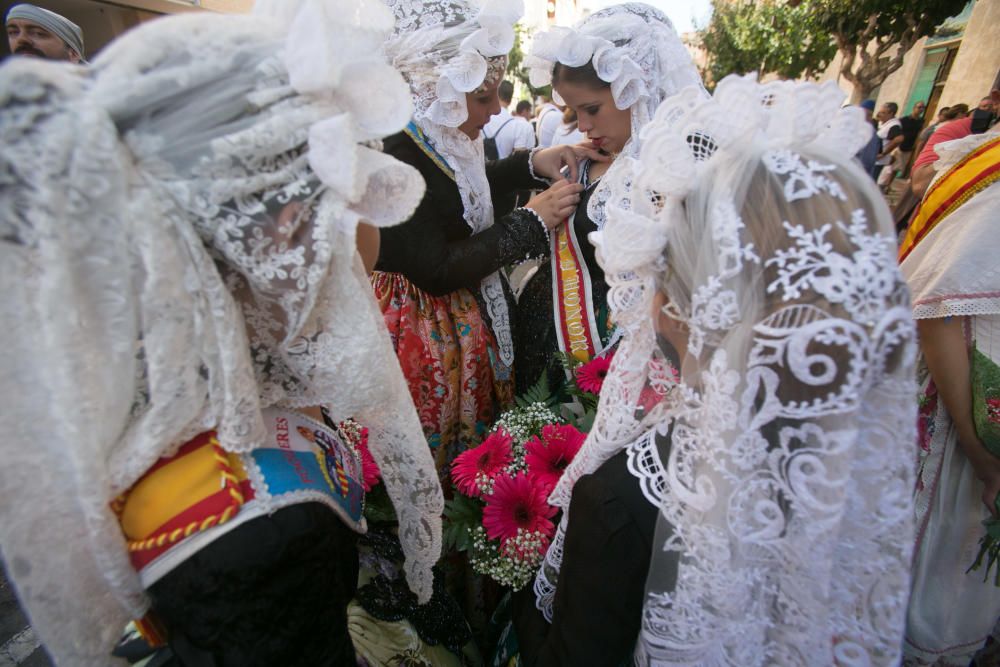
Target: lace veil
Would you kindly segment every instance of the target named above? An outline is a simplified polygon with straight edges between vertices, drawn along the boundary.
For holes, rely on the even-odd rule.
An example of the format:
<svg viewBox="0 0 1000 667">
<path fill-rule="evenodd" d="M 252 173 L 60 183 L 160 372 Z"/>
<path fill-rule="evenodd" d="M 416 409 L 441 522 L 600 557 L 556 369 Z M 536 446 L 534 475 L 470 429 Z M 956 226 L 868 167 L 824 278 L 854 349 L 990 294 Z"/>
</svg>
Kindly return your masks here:
<svg viewBox="0 0 1000 667">
<path fill-rule="evenodd" d="M 666 101 L 643 132 L 644 156 L 628 163 L 635 193 L 631 210 L 612 206 L 598 244 L 615 297 L 613 305 L 630 325 L 602 393 L 596 425 L 585 445 L 586 455 L 554 494 L 564 498 L 576 478 L 643 431 L 670 432 L 670 448 L 660 452 L 660 506 L 636 659 L 637 664 L 674 665 L 897 665 L 900 656 L 912 544 L 912 444 L 915 438 L 914 331 L 907 290 L 894 261 L 896 246 L 890 213 L 872 182 L 851 158 L 872 132 L 856 108 L 839 108 L 844 96 L 834 84 L 768 83 L 733 76 L 722 80 L 710 100 L 693 87 Z M 686 334 L 679 383 L 653 410 L 643 409 L 642 392 L 658 385 L 654 314 Z M 658 292 L 668 299 L 662 314 L 654 313 L 653 298 Z"/>
<path fill-rule="evenodd" d="M 424 192 L 418 173 L 368 146 L 406 124 L 411 109 L 404 80 L 377 56 L 393 17 L 382 7 L 361 2 L 281 2 L 262 6 L 269 17 L 194 15 L 165 18 L 142 26 L 113 43 L 85 71 L 35 59 L 12 59 L 0 71 L 0 251 L 2 258 L 0 361 L 5 464 L 0 472 L 0 541 L 9 572 L 40 636 L 60 665 L 106 664 L 126 620 L 141 616 L 149 606 L 109 503 L 155 462 L 201 431 L 215 429 L 225 450 L 248 452 L 264 439 L 262 408 L 326 405 L 336 420 L 353 415 L 371 428 L 370 445 L 399 516 L 407 579 L 420 599 L 430 598 L 433 564 L 440 555 L 441 489 L 404 381 L 354 245 L 358 221 L 390 226 L 409 216 Z M 332 34 L 359 47 L 325 54 L 323 40 Z"/>
<path fill-rule="evenodd" d="M 646 4 L 633 2 L 612 6 L 592 14 L 572 28 L 556 27 L 535 36 L 529 56 L 524 59 L 533 86 L 551 85 L 555 63 L 578 68 L 591 61 L 598 77 L 609 84 L 617 108 L 631 110 L 631 138 L 622 149 L 621 156 L 636 157 L 640 155 L 641 129 L 648 123 L 663 100 L 689 86 L 702 87 L 700 75 L 671 22 L 662 12 Z M 595 190 L 588 205 L 588 214 L 600 230 L 605 224 L 605 205 L 613 195 L 608 185 L 622 168 L 617 159 Z M 628 206 L 628 188 L 617 193 L 619 206 Z M 562 104 L 557 91 L 553 89 L 553 99 Z"/>
<path fill-rule="evenodd" d="M 395 30 L 384 46 L 387 58 L 409 83 L 414 107 L 413 120 L 453 170 L 463 205 L 464 218 L 474 234 L 494 225 L 494 211 L 486 172 L 482 137 L 473 140 L 457 128 L 468 118 L 466 94 L 502 78 L 507 64 L 507 55 L 514 43 L 513 26 L 524 12 L 522 0 L 490 0 L 478 8 L 466 0 L 384 0 L 396 18 Z M 499 272 L 494 272 L 481 280 L 480 291 L 487 308 L 498 348 L 499 361 L 508 369 L 513 366 L 514 352 L 508 307 Z"/>
</svg>

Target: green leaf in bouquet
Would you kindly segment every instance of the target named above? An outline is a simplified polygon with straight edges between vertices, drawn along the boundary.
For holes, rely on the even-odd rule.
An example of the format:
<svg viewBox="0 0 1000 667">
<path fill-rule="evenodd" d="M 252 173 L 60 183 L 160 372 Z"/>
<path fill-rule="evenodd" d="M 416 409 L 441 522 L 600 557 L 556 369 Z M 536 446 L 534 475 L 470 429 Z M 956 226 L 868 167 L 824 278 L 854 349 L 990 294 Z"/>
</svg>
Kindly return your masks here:
<svg viewBox="0 0 1000 667">
<path fill-rule="evenodd" d="M 980 549 L 973 563 L 968 569 L 966 573 L 976 570 L 983 566 L 984 558 L 986 562 L 983 582 L 987 581 L 991 572 L 997 564 L 1000 557 L 1000 519 L 991 517 L 982 522 L 987 532 L 980 540 Z M 996 567 L 994 579 L 994 585 L 1000 587 L 1000 567 Z M 994 507 L 1000 512 L 1000 494 L 994 501 Z"/>
<path fill-rule="evenodd" d="M 596 415 L 596 405 L 594 408 L 586 410 L 583 415 L 572 421 L 574 421 L 573 425 L 579 430 L 584 433 L 589 433 L 593 426 Z"/>
<path fill-rule="evenodd" d="M 581 390 L 574 382 L 567 383 L 565 390 L 566 394 L 577 399 L 583 407 L 585 411 L 596 411 L 596 407 L 598 402 L 598 396 L 592 393 Z"/>
<path fill-rule="evenodd" d="M 557 398 L 552 392 L 549 383 L 547 373 L 542 372 L 537 382 L 526 390 L 522 395 L 515 397 L 515 404 L 521 408 L 525 408 L 534 403 L 541 403 L 550 407 L 556 404 Z"/>
<path fill-rule="evenodd" d="M 397 517 L 395 511 L 386 489 L 384 483 L 380 483 L 371 490 L 365 494 L 364 515 L 367 521 L 376 523 L 391 522 L 397 522 Z"/>
<path fill-rule="evenodd" d="M 456 492 L 453 498 L 446 502 L 444 512 L 443 540 L 446 550 L 468 551 L 473 545 L 471 535 L 472 530 L 481 525 L 483 504 L 479 500 L 465 496 Z"/>
<path fill-rule="evenodd" d="M 559 360 L 564 369 L 571 374 L 575 373 L 576 368 L 584 363 L 572 355 L 558 350 L 555 354 L 555 358 Z"/>
<path fill-rule="evenodd" d="M 1000 367 L 989 357 L 980 352 L 974 345 L 971 352 L 970 369 L 973 420 L 978 435 L 986 449 L 996 456 L 1000 456 Z"/>
</svg>

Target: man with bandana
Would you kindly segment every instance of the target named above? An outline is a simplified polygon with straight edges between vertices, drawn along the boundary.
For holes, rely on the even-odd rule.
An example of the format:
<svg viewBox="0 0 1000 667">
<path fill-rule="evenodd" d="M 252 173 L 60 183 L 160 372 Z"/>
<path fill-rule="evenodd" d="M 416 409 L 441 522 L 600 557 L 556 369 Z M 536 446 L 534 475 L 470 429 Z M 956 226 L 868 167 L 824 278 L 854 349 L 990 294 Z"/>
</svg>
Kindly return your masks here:
<svg viewBox="0 0 1000 667">
<path fill-rule="evenodd" d="M 58 14 L 31 4 L 19 4 L 12 7 L 7 13 L 5 22 L 10 50 L 12 54 L 33 56 L 53 60 L 65 60 L 72 63 L 84 63 L 84 52 L 83 33 L 79 26 Z"/>
</svg>

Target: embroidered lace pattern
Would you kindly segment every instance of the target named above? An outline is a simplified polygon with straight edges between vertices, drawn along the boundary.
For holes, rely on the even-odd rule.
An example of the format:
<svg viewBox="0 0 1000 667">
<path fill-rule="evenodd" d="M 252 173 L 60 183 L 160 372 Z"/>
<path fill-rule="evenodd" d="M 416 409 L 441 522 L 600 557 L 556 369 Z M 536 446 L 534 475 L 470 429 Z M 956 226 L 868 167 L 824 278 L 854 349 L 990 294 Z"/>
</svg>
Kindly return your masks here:
<svg viewBox="0 0 1000 667">
<path fill-rule="evenodd" d="M 370 428 L 370 446 L 398 512 L 408 582 L 420 600 L 432 594 L 432 566 L 440 554 L 441 490 L 409 394 L 356 252 L 356 224 L 394 225 L 410 215 L 424 192 L 416 171 L 368 147 L 407 121 L 410 108 L 405 82 L 377 54 L 392 17 L 384 8 L 352 3 L 281 2 L 259 4 L 270 18 L 196 15 L 171 17 L 144 25 L 115 42 L 85 71 L 30 59 L 13 62 L 0 73 L 0 128 L 5 146 L 0 165 L 0 251 L 4 267 L 2 361 L 5 410 L 0 420 L 13 446 L 5 448 L 1 540 L 10 572 L 44 642 L 61 665 L 105 664 L 124 623 L 143 614 L 148 604 L 108 503 L 157 461 L 200 432 L 215 429 L 223 449 L 249 452 L 263 440 L 263 407 L 325 405 L 336 421 L 352 416 Z M 376 48 L 343 50 L 323 68 L 325 39 L 332 34 Z"/>
<path fill-rule="evenodd" d="M 385 45 L 386 56 L 403 74 L 409 83 L 414 105 L 414 121 L 437 151 L 453 169 L 463 205 L 464 218 L 474 234 L 493 226 L 494 212 L 486 172 L 482 138 L 472 139 L 456 128 L 467 119 L 466 93 L 475 90 L 492 77 L 501 78 L 506 65 L 506 55 L 513 46 L 513 25 L 524 11 L 520 0 L 498 0 L 487 4 L 477 11 L 464 0 L 435 0 L 431 2 L 414 2 L 410 0 L 387 0 L 396 18 L 396 29 Z M 481 281 L 480 287 L 497 344 L 499 361 L 509 369 L 513 364 L 514 352 L 509 312 L 499 272 L 494 272 Z"/>
<path fill-rule="evenodd" d="M 626 446 L 630 470 L 640 477 L 646 497 L 659 503 L 660 513 L 636 658 L 639 665 L 895 664 L 899 661 L 912 545 L 911 452 L 915 434 L 914 333 L 906 287 L 891 259 L 894 249 L 891 217 L 876 189 L 850 159 L 871 133 L 855 109 L 840 109 L 841 93 L 815 84 L 758 84 L 752 79 L 728 77 L 707 101 L 695 87 L 667 100 L 645 130 L 642 159 L 629 161 L 632 208 L 609 207 L 607 227 L 595 239 L 613 294 L 613 316 L 626 324 L 622 344 L 604 386 L 593 431 L 551 497 L 565 507 L 574 481 Z M 648 409 L 650 381 L 636 377 L 654 358 L 652 297 L 660 291 L 670 299 L 666 312 L 690 330 L 679 383 L 658 406 Z M 562 554 L 551 549 L 535 587 L 544 610 Z M 650 433 L 673 425 L 668 460 L 658 462 Z"/>
<path fill-rule="evenodd" d="M 456 128 L 467 119 L 466 94 L 501 78 L 506 68 L 508 54 L 514 43 L 513 26 L 523 13 L 523 3 L 519 0 L 494 0 L 477 9 L 466 0 L 384 0 L 396 18 L 394 32 L 384 47 L 390 63 L 403 74 L 410 85 L 414 102 L 414 118 L 423 129 L 423 119 L 445 127 Z"/>
<path fill-rule="evenodd" d="M 575 68 L 591 62 L 600 79 L 609 83 L 616 106 L 620 109 L 630 109 L 632 136 L 623 149 L 621 156 L 639 156 L 641 141 L 640 132 L 663 100 L 688 86 L 701 87 L 700 76 L 671 22 L 661 11 L 642 3 L 631 2 L 610 7 L 594 13 L 572 28 L 556 27 L 535 36 L 530 55 L 524 60 L 533 86 L 550 86 L 555 63 Z M 600 230 L 604 226 L 606 205 L 613 195 L 607 184 L 616 179 L 616 173 L 620 168 L 613 163 L 590 199 L 587 213 Z M 629 192 L 627 188 L 617 193 L 616 205 L 627 208 Z M 557 91 L 553 90 L 553 97 L 561 103 Z"/>
</svg>

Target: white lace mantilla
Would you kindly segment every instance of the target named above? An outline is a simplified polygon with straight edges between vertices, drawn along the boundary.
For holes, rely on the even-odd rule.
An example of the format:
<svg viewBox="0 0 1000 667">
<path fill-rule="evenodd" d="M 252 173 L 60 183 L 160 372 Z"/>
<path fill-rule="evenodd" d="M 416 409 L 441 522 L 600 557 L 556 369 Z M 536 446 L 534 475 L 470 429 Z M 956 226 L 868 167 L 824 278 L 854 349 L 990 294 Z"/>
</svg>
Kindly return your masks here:
<svg viewBox="0 0 1000 667">
<path fill-rule="evenodd" d="M 634 187 L 631 208 L 609 207 L 607 227 L 595 239 L 611 290 L 612 317 L 626 324 L 623 341 L 602 390 L 595 426 L 551 498 L 565 508 L 575 480 L 627 446 L 630 470 L 641 479 L 644 494 L 661 508 L 635 662 L 646 665 L 896 664 L 899 660 L 912 547 L 911 452 L 915 436 L 914 333 L 906 288 L 895 265 L 891 216 L 876 188 L 851 159 L 872 132 L 857 109 L 839 109 L 843 95 L 830 86 L 783 83 L 759 85 L 751 78 L 728 77 L 708 100 L 695 87 L 665 101 L 643 133 L 643 154 L 611 188 Z M 648 409 L 651 381 L 640 376 L 657 358 L 652 300 L 661 291 L 670 300 L 665 312 L 688 329 L 679 385 L 656 407 Z M 545 609 L 562 553 L 551 550 L 535 588 Z M 673 424 L 668 460 L 659 462 L 651 433 Z"/>
<path fill-rule="evenodd" d="M 551 85 L 554 66 L 558 63 L 572 68 L 592 63 L 597 75 L 609 84 L 617 108 L 631 110 L 631 137 L 622 150 L 621 155 L 634 157 L 640 154 L 640 132 L 663 100 L 689 86 L 701 87 L 701 79 L 688 51 L 681 41 L 668 17 L 658 9 L 642 3 L 631 2 L 607 8 L 594 13 L 572 28 L 556 27 L 535 36 L 529 56 L 524 60 L 533 86 Z M 613 180 L 621 167 L 616 159 L 588 202 L 588 214 L 599 230 L 604 226 L 606 204 L 616 195 L 615 204 L 627 209 L 629 193 L 627 188 L 613 195 L 607 183 Z M 553 89 L 553 99 L 562 104 L 557 90 Z"/>
<path fill-rule="evenodd" d="M 409 217 L 424 193 L 416 171 L 368 147 L 405 124 L 410 108 L 405 82 L 370 49 L 324 52 L 327 37 L 338 34 L 344 43 L 379 45 L 392 21 L 387 12 L 359 2 L 262 2 L 270 17 L 185 15 L 144 24 L 110 45 L 89 69 L 71 68 L 40 60 L 15 58 L 0 69 L 0 242 L 4 331 L 0 340 L 5 465 L 0 473 L 0 541 L 9 570 L 40 637 L 60 665 L 105 665 L 127 619 L 141 617 L 148 604 L 109 503 L 158 460 L 198 433 L 214 428 L 224 449 L 249 452 L 265 438 L 260 411 L 267 406 L 327 406 L 335 420 L 352 416 L 370 428 L 370 445 L 399 518 L 407 579 L 420 600 L 430 598 L 431 567 L 440 555 L 442 492 L 405 382 L 355 248 L 356 224 L 391 225 Z"/>
<path fill-rule="evenodd" d="M 523 15 L 523 0 L 489 0 L 479 6 L 465 0 L 384 0 L 395 16 L 395 29 L 384 45 L 388 60 L 409 82 L 414 102 L 414 121 L 427 120 L 434 124 L 455 129 L 467 119 L 466 93 L 476 90 L 486 82 L 498 81 L 505 71 L 508 54 L 514 43 L 514 25 Z"/>
<path fill-rule="evenodd" d="M 487 174 L 482 137 L 473 140 L 457 128 L 467 119 L 466 93 L 475 90 L 487 80 L 494 81 L 502 76 L 506 66 L 506 55 L 513 45 L 513 25 L 524 11 L 521 0 L 493 0 L 478 10 L 464 0 L 436 0 L 432 2 L 414 2 L 410 0 L 386 0 L 396 18 L 395 31 L 384 47 L 388 58 L 403 74 L 409 83 L 415 109 L 414 121 L 453 170 L 463 206 L 463 216 L 474 235 L 494 225 L 494 212 Z M 497 345 L 499 361 L 509 370 L 513 365 L 514 351 L 508 304 L 499 270 L 483 278 L 480 287 Z"/>
</svg>

